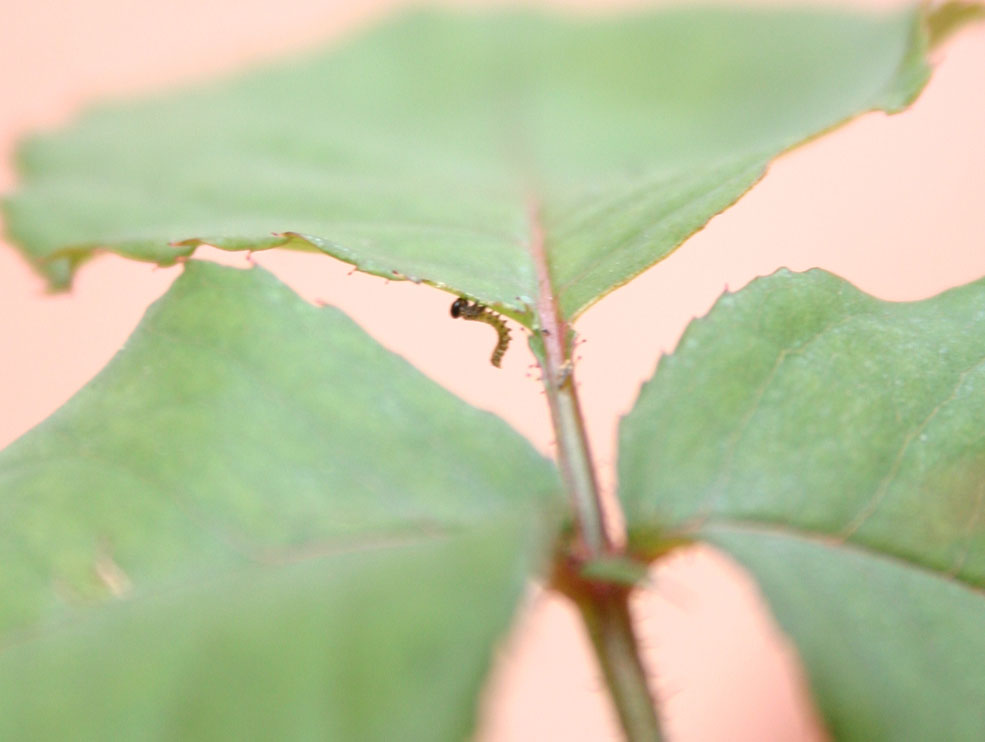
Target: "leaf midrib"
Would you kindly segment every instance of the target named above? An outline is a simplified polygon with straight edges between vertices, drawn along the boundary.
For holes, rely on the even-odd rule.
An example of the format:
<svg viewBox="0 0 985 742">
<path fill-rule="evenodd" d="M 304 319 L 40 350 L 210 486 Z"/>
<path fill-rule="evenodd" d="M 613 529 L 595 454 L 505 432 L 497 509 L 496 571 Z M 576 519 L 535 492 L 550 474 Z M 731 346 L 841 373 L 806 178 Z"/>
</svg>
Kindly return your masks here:
<svg viewBox="0 0 985 742">
<path fill-rule="evenodd" d="M 0 663 L 9 649 L 29 643 L 42 641 L 61 632 L 77 630 L 84 622 L 101 620 L 102 610 L 109 607 L 126 605 L 133 606 L 202 589 L 209 584 L 224 584 L 230 580 L 259 572 L 270 572 L 303 562 L 336 557 L 361 552 L 399 550 L 452 539 L 466 531 L 465 527 L 424 530 L 412 524 L 408 529 L 395 529 L 391 532 L 353 539 L 338 543 L 319 543 L 284 549 L 279 553 L 275 550 L 250 556 L 236 567 L 226 566 L 218 570 L 201 572 L 196 579 L 187 574 L 180 582 L 168 582 L 152 581 L 152 590 L 141 590 L 139 586 L 147 581 L 134 581 L 134 588 L 125 598 L 109 597 L 85 601 L 72 605 L 62 618 L 47 623 L 16 626 L 0 632 Z"/>
</svg>

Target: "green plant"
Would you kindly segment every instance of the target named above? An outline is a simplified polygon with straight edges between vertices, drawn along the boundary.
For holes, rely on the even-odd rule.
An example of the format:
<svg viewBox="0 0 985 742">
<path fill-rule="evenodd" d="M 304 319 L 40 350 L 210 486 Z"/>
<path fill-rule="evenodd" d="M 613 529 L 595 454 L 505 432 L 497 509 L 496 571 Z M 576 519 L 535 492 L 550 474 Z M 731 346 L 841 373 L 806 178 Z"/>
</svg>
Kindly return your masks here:
<svg viewBox="0 0 985 742">
<path fill-rule="evenodd" d="M 20 149 L 23 185 L 5 204 L 7 229 L 56 288 L 98 248 L 165 265 L 188 257 L 202 242 L 231 250 L 279 247 L 321 250 L 371 273 L 429 283 L 480 302 L 531 330 L 558 441 L 557 469 L 499 420 L 466 405 L 375 344 L 337 310 L 312 308 L 262 270 L 238 271 L 193 261 L 105 371 L 55 416 L 0 454 L 0 491 L 9 524 L 0 545 L 0 738 L 221 738 L 454 739 L 469 734 L 476 692 L 527 578 L 548 575 L 581 609 L 629 738 L 650 739 L 659 734 L 625 601 L 646 564 L 685 542 L 706 541 L 733 555 L 754 574 L 805 663 L 826 722 L 843 739 L 980 739 L 985 733 L 983 471 L 985 284 L 978 282 L 924 302 L 896 305 L 873 300 L 827 273 L 779 273 L 723 298 L 664 362 L 621 428 L 620 497 L 628 525 L 625 550 L 605 527 L 574 384 L 571 324 L 586 307 L 663 257 L 760 178 L 770 158 L 864 110 L 902 110 L 929 76 L 924 55 L 969 8 L 954 4 L 875 17 L 828 11 L 670 10 L 627 20 L 583 22 L 524 12 L 475 17 L 430 13 L 410 15 L 334 52 L 185 94 L 94 111 L 69 130 L 37 138 Z"/>
</svg>

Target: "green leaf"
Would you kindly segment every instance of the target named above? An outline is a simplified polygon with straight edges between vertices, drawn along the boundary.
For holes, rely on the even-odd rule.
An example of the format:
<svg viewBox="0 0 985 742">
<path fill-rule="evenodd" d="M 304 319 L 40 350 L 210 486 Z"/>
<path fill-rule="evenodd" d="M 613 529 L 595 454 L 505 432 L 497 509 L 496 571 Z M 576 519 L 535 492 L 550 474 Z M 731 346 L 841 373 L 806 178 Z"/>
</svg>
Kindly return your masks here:
<svg viewBox="0 0 985 742">
<path fill-rule="evenodd" d="M 337 309 L 311 307 L 261 269 L 242 271 L 192 261 L 167 295 L 153 306 L 127 345 L 102 373 L 57 413 L 0 454 L 0 501 L 6 524 L 0 543 L 0 739 L 77 739 L 461 739 L 471 728 L 477 688 L 487 668 L 493 644 L 505 629 L 525 582 L 551 541 L 559 486 L 554 468 L 500 419 L 470 407 L 376 344 Z"/>
<path fill-rule="evenodd" d="M 711 526 L 703 536 L 735 557 L 755 575 L 783 629 L 794 639 L 817 694 L 818 703 L 834 739 L 867 742 L 910 740 L 946 740 L 956 742 L 977 742 L 985 737 L 985 673 L 981 667 L 985 653 L 985 595 L 937 573 L 929 573 L 875 553 L 780 531 Z"/>
<path fill-rule="evenodd" d="M 0 736 L 6 740 L 241 740 L 245 739 L 326 740 L 462 740 L 472 733 L 479 689 L 491 662 L 492 648 L 507 627 L 531 566 L 522 530 L 478 528 L 474 533 L 444 537 L 410 546 L 377 547 L 361 553 L 308 559 L 301 563 L 233 572 L 231 576 L 88 612 L 68 626 L 53 627 L 13 644 L 0 655 Z"/>
<path fill-rule="evenodd" d="M 621 556 L 604 556 L 586 562 L 579 571 L 580 576 L 589 580 L 631 587 L 639 584 L 646 580 L 648 576 L 647 563 Z"/>
<path fill-rule="evenodd" d="M 901 110 L 916 96 L 929 75 L 922 12 L 913 8 L 881 15 L 814 9 L 679 8 L 588 20 L 523 10 L 466 14 L 437 11 L 412 13 L 329 52 L 171 96 L 101 108 L 85 115 L 73 128 L 30 140 L 18 150 L 23 186 L 6 204 L 7 229 L 56 286 L 66 285 L 74 268 L 98 248 L 168 264 L 203 241 L 228 249 L 259 249 L 276 245 L 324 250 L 371 273 L 429 283 L 471 296 L 531 324 L 538 280 L 529 245 L 542 227 L 552 279 L 564 315 L 569 318 L 666 255 L 760 179 L 771 157 L 862 112 Z"/>
<path fill-rule="evenodd" d="M 620 487 L 634 549 L 653 555 L 682 540 L 707 539 L 732 553 L 755 573 L 777 615 L 800 649 L 822 709 L 839 739 L 983 739 L 985 728 L 981 691 L 985 680 L 985 452 L 985 280 L 915 303 L 887 303 L 869 297 L 821 270 L 798 275 L 783 271 L 722 298 L 707 317 L 692 323 L 675 354 L 664 359 L 621 428 Z M 965 703 L 977 687 L 979 703 Z"/>
</svg>

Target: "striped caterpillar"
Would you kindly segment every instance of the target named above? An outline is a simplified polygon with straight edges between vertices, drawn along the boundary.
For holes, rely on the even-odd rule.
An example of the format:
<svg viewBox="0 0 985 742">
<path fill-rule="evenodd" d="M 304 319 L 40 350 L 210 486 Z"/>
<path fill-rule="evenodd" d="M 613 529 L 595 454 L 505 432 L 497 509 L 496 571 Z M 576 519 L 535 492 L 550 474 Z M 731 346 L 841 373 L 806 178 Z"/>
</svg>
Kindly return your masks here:
<svg viewBox="0 0 985 742">
<path fill-rule="evenodd" d="M 498 340 L 490 359 L 492 365 L 499 368 L 504 354 L 508 347 L 510 340 L 509 329 L 501 316 L 492 312 L 484 305 L 477 302 L 471 305 L 467 299 L 460 297 L 454 301 L 451 307 L 451 317 L 482 322 L 490 325 L 496 329 L 498 336 Z"/>
</svg>

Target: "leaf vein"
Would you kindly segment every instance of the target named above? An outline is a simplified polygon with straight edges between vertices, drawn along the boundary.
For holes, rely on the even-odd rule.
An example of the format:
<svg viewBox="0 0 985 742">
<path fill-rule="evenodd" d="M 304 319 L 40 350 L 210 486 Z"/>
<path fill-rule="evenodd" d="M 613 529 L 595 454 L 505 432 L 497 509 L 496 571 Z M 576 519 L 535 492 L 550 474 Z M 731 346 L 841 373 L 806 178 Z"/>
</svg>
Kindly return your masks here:
<svg viewBox="0 0 985 742">
<path fill-rule="evenodd" d="M 906 454 L 913 442 L 927 427 L 946 405 L 954 400 L 968 376 L 985 365 L 985 357 L 983 356 L 959 374 L 949 394 L 935 405 L 924 418 L 904 439 L 888 470 L 869 499 L 843 528 L 840 535 L 843 540 L 849 540 L 872 515 L 883 502 L 898 474 Z"/>
</svg>

